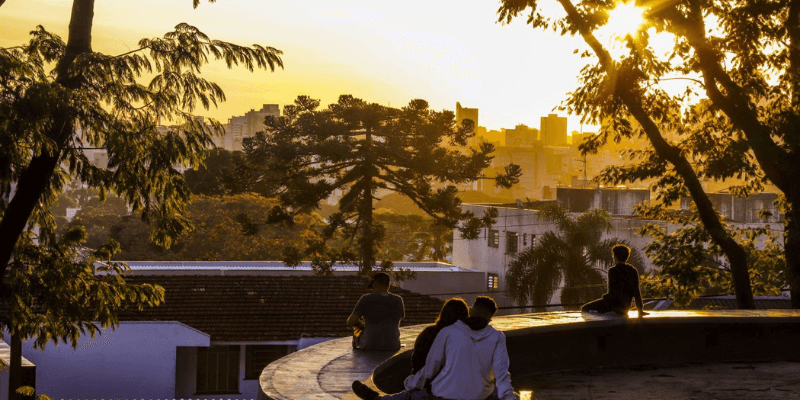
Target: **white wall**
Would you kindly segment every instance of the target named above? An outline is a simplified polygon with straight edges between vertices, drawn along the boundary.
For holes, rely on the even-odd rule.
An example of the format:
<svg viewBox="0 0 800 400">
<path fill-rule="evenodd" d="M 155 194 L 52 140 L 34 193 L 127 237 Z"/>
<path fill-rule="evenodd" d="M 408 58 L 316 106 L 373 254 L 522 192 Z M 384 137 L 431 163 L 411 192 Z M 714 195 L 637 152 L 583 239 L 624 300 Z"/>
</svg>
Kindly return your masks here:
<svg viewBox="0 0 800 400">
<path fill-rule="evenodd" d="M 76 350 L 67 344 L 55 346 L 51 343 L 46 346 L 44 352 L 32 349 L 32 342 L 23 342 L 23 356 L 37 366 L 36 386 L 37 391 L 53 398 L 78 399 L 151 398 L 175 398 L 176 356 L 176 346 L 209 346 L 211 336 L 178 322 L 122 322 L 114 331 L 107 329 L 93 339 L 86 336 L 80 338 Z"/>
</svg>

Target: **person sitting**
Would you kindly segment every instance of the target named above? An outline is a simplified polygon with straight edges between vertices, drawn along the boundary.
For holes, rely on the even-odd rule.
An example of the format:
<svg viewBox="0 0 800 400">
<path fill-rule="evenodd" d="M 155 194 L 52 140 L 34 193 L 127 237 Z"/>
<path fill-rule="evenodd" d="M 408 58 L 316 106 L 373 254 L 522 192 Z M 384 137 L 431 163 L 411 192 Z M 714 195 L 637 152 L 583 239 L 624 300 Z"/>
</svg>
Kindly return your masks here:
<svg viewBox="0 0 800 400">
<path fill-rule="evenodd" d="M 581 309 L 582 312 L 595 312 L 602 313 L 613 312 L 619 314 L 627 315 L 631 305 L 631 301 L 635 300 L 639 318 L 649 314 L 643 310 L 643 304 L 639 286 L 639 275 L 637 270 L 631 265 L 626 262 L 630 255 L 630 248 L 622 244 L 618 244 L 612 247 L 612 254 L 617 264 L 608 270 L 608 291 L 601 298 L 583 305 Z"/>
<path fill-rule="evenodd" d="M 372 292 L 361 297 L 355 306 L 353 311 L 347 320 L 347 325 L 361 330 L 360 334 L 354 335 L 353 347 L 358 349 L 380 351 L 399 350 L 401 346 L 399 328 L 400 321 L 405 317 L 404 306 L 402 298 L 395 294 L 389 293 L 391 282 L 389 275 L 379 271 L 372 277 L 368 287 Z"/>
<path fill-rule="evenodd" d="M 434 324 L 428 326 L 420 333 L 415 341 L 412 356 L 412 374 L 418 372 L 425 364 L 427 356 L 438 333 L 444 328 L 453 324 L 459 320 L 466 319 L 469 315 L 469 308 L 465 301 L 461 298 L 456 297 L 447 300 L 444 304 Z"/>
<path fill-rule="evenodd" d="M 489 297 L 479 296 L 471 308 L 469 317 L 441 330 L 436 336 L 423 368 L 404 381 L 405 392 L 381 397 L 378 393 L 359 381 L 354 381 L 352 387 L 355 394 L 362 399 L 371 400 L 420 400 L 424 399 L 481 400 L 487 398 L 496 391 L 500 400 L 517 400 L 518 396 L 513 389 L 508 371 L 509 363 L 505 335 L 488 325 L 497 309 L 496 303 Z M 430 392 L 424 389 L 430 383 Z"/>
</svg>

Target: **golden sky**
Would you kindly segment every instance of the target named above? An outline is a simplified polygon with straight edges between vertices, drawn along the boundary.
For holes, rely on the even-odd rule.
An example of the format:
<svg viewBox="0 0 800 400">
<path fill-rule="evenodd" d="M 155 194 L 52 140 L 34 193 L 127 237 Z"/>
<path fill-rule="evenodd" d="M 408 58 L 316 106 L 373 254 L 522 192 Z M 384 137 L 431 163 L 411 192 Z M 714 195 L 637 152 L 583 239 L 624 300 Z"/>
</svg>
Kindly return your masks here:
<svg viewBox="0 0 800 400">
<path fill-rule="evenodd" d="M 511 128 L 520 123 L 539 128 L 539 117 L 549 114 L 576 85 L 576 77 L 584 63 L 572 50 L 585 47 L 580 40 L 537 30 L 525 25 L 523 17 L 506 26 L 495 23 L 498 0 L 412 0 L 398 1 L 364 0 L 220 0 L 212 5 L 204 1 L 197 9 L 192 9 L 191 0 L 96 0 L 94 27 L 94 50 L 111 54 L 133 50 L 140 38 L 160 36 L 181 22 L 192 24 L 211 37 L 244 45 L 256 43 L 284 50 L 285 69 L 273 73 L 262 71 L 251 73 L 242 68 L 227 71 L 221 63 L 206 69 L 204 76 L 222 85 L 228 100 L 216 109 L 197 113 L 226 121 L 230 117 L 268 103 L 288 104 L 301 93 L 321 100 L 324 105 L 334 102 L 340 94 L 352 94 L 367 101 L 399 107 L 416 98 L 426 99 L 434 109 L 454 110 L 457 100 L 462 106 L 480 108 L 480 125 L 493 129 Z M 66 38 L 71 0 L 8 0 L 0 9 L 0 47 L 12 46 L 26 42 L 29 32 L 38 24 Z M 571 115 L 567 131 L 580 130 L 579 118 Z"/>
</svg>

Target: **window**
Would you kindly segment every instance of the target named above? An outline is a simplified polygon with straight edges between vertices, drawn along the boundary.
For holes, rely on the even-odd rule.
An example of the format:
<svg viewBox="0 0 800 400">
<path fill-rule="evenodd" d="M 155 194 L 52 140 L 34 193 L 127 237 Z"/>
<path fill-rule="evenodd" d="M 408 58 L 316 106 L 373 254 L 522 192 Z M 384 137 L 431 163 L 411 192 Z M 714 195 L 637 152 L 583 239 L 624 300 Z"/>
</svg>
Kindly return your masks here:
<svg viewBox="0 0 800 400">
<path fill-rule="evenodd" d="M 498 248 L 499 246 L 499 231 L 490 229 L 488 231 L 488 246 L 491 247 Z"/>
<path fill-rule="evenodd" d="M 506 231 L 506 254 L 516 254 L 518 250 L 518 236 L 516 232 Z"/>
<path fill-rule="evenodd" d="M 245 379 L 259 379 L 262 372 L 265 367 L 272 362 L 288 354 L 289 352 L 287 346 L 283 345 L 246 345 L 245 366 Z"/>
<path fill-rule="evenodd" d="M 197 394 L 238 394 L 240 345 L 231 345 L 229 346 L 221 346 L 201 347 L 197 349 L 197 371 L 196 390 Z"/>
<path fill-rule="evenodd" d="M 499 286 L 499 282 L 498 281 L 499 279 L 497 274 L 492 273 L 488 273 L 487 276 L 487 289 L 491 291 L 492 290 L 497 290 Z"/>
</svg>

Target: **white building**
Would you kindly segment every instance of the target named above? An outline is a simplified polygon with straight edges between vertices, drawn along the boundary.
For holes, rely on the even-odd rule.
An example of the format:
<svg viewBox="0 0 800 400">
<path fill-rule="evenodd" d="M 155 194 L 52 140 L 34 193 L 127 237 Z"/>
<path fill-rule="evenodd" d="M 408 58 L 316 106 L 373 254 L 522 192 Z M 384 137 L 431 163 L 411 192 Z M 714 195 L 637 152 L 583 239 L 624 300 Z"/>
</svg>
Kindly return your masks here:
<svg viewBox="0 0 800 400">
<path fill-rule="evenodd" d="M 278 104 L 263 104 L 261 109 L 257 111 L 253 109 L 241 116 L 237 116 L 231 117 L 225 127 L 225 135 L 215 139 L 215 143 L 218 148 L 223 148 L 230 151 L 238 151 L 242 150 L 242 142 L 244 138 L 253 137 L 257 132 L 264 131 L 265 127 L 264 123 L 267 116 L 280 117 L 280 108 Z"/>
</svg>

